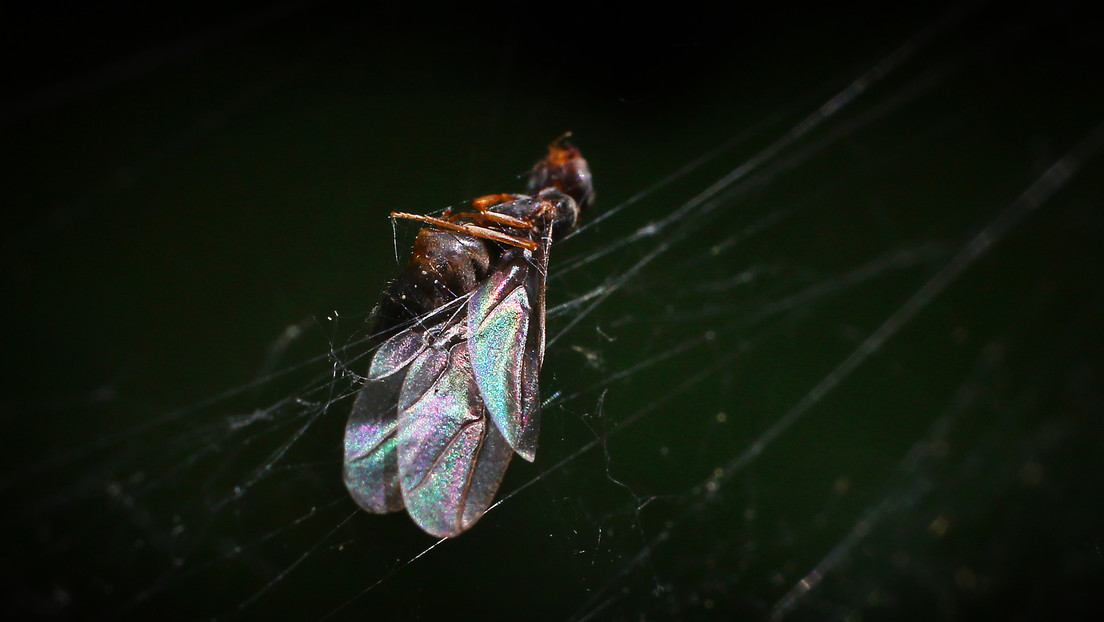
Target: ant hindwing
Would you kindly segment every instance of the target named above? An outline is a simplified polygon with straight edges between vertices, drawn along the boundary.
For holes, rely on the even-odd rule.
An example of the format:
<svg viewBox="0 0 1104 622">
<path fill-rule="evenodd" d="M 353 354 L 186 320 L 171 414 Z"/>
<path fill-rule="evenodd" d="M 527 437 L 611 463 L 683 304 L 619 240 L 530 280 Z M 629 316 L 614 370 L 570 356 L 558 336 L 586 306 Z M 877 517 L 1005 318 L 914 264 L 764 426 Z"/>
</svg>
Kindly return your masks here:
<svg viewBox="0 0 1104 622">
<path fill-rule="evenodd" d="M 439 537 L 453 537 L 473 525 L 491 504 L 513 452 L 530 462 L 534 459 L 539 429 L 539 375 L 545 347 L 545 287 L 551 243 L 573 229 L 582 210 L 592 204 L 594 193 L 589 167 L 577 150 L 562 138 L 550 145 L 548 155 L 534 166 L 529 175 L 526 194 L 493 194 L 472 201 L 472 211 L 435 217 L 395 212 L 392 216 L 429 224 L 418 232 L 408 266 L 387 289 L 376 312 L 373 332 L 380 344 L 372 360 L 366 382 L 355 400 L 345 433 L 344 482 L 354 500 L 369 512 L 382 513 L 405 509 L 424 531 Z"/>
</svg>

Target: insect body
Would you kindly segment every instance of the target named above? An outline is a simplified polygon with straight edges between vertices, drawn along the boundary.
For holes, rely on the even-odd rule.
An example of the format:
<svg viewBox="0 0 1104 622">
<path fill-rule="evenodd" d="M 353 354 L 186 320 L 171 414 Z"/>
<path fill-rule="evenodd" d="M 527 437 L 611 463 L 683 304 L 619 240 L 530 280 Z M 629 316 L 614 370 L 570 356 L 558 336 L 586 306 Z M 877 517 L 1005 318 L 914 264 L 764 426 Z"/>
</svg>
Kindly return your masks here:
<svg viewBox="0 0 1104 622">
<path fill-rule="evenodd" d="M 538 380 L 545 346 L 545 285 L 551 243 L 574 227 L 582 209 L 594 200 L 589 167 L 576 149 L 560 138 L 530 173 L 526 195 L 500 194 L 473 200 L 473 211 L 439 218 L 401 213 L 392 216 L 417 220 L 432 225 L 419 230 L 408 266 L 388 288 L 376 312 L 375 333 L 380 342 L 350 416 L 345 435 L 344 481 L 354 500 L 367 511 L 382 513 L 405 509 L 423 530 L 438 537 L 455 536 L 475 523 L 491 503 L 513 452 L 532 462 L 538 441 L 540 406 Z"/>
</svg>

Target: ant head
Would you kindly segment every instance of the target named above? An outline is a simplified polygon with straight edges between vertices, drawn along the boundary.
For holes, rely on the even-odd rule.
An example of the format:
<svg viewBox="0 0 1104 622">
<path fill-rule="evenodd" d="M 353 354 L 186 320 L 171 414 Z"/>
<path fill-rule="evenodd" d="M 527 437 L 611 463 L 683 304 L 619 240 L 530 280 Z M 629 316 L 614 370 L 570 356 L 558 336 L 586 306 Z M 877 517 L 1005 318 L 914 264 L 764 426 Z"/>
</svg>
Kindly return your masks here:
<svg viewBox="0 0 1104 622">
<path fill-rule="evenodd" d="M 527 194 L 536 195 L 546 188 L 554 188 L 559 190 L 574 200 L 580 211 L 586 209 L 593 203 L 594 197 L 593 181 L 586 161 L 575 147 L 565 140 L 571 133 L 567 133 L 549 145 L 549 154 L 535 165 L 530 173 L 527 188 Z"/>
</svg>

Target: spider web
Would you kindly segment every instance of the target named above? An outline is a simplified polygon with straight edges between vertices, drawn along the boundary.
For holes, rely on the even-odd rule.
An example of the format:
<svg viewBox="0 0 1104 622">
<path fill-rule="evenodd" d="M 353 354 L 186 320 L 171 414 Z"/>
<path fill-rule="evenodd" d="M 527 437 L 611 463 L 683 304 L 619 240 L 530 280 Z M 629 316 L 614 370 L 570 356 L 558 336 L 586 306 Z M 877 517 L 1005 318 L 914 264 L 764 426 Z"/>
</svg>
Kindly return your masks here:
<svg viewBox="0 0 1104 622">
<path fill-rule="evenodd" d="M 241 15 L 151 55 L 6 106 L 7 132 L 26 158 L 11 158 L 12 201 L 22 208 L 6 237 L 5 262 L 15 305 L 5 311 L 5 349 L 22 366 L 10 374 L 2 467 L 5 609 L 20 617 L 409 619 L 442 617 L 899 619 L 1050 618 L 1098 607 L 1092 593 L 1104 577 L 1101 488 L 1102 149 L 1104 134 L 1098 32 L 1072 7 L 1016 13 L 982 4 L 918 12 L 896 21 L 791 19 L 699 32 L 707 43 L 680 62 L 677 19 L 664 53 L 626 67 L 613 42 L 598 51 L 598 77 L 623 76 L 614 96 L 569 73 L 535 71 L 524 37 L 511 35 L 418 74 L 418 65 L 451 48 L 447 25 L 382 39 L 403 62 L 379 68 L 366 41 L 383 33 L 372 12 L 338 20 L 292 4 Z M 386 212 L 458 205 L 468 196 L 520 190 L 519 172 L 568 126 L 594 171 L 599 203 L 580 228 L 552 250 L 543 427 L 535 464 L 513 461 L 493 507 L 459 538 L 434 542 L 402 515 L 372 516 L 357 509 L 341 483 L 341 440 L 349 408 L 374 350 L 364 321 L 383 284 L 397 272 L 415 228 L 387 222 Z"/>
</svg>

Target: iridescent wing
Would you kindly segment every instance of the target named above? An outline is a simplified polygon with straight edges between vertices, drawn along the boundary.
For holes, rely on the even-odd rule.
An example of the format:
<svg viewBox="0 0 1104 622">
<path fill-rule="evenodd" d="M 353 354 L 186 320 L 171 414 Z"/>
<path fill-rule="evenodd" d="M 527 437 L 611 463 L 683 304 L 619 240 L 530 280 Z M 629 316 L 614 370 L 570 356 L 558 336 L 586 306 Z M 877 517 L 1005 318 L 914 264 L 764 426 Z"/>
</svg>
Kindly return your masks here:
<svg viewBox="0 0 1104 622">
<path fill-rule="evenodd" d="M 422 329 L 418 326 L 398 333 L 383 343 L 374 356 L 366 383 L 357 396 L 347 424 L 345 439 L 344 478 L 347 488 L 356 502 L 369 511 L 383 513 L 400 510 L 404 505 L 398 480 L 396 433 L 398 415 L 397 404 L 408 366 L 426 347 Z"/>
<path fill-rule="evenodd" d="M 367 510 L 379 513 L 406 508 L 417 524 L 432 535 L 451 537 L 470 527 L 489 508 L 513 452 L 532 462 L 539 435 L 539 374 L 544 352 L 544 289 L 550 235 L 544 235 L 536 251 L 509 248 L 498 259 L 495 270 L 456 307 L 441 306 L 428 317 L 387 339 L 375 354 L 367 380 L 354 405 L 345 437 L 345 483 L 354 499 Z"/>
<path fill-rule="evenodd" d="M 513 452 L 488 416 L 474 376 L 466 344 L 462 340 L 446 350 L 429 347 L 410 366 L 398 400 L 397 449 L 400 487 L 408 512 L 416 523 L 430 534 L 441 537 L 455 536 L 475 523 L 491 504 Z"/>
<path fill-rule="evenodd" d="M 543 358 L 545 335 L 544 323 L 545 313 L 544 296 L 548 242 L 534 253 L 518 249 L 510 251 L 500 267 L 473 295 L 468 303 L 469 338 L 468 345 L 475 377 L 491 419 L 512 449 L 529 462 L 534 460 L 539 431 L 539 374 Z"/>
<path fill-rule="evenodd" d="M 476 522 L 492 502 L 513 451 L 490 420 L 474 375 L 466 343 L 466 307 L 460 307 L 455 315 L 430 329 L 420 324 L 404 330 L 384 342 L 374 356 L 368 378 L 357 399 L 347 427 L 345 441 L 345 483 L 354 499 L 365 509 L 379 513 L 405 509 L 424 531 L 439 537 L 455 536 Z"/>
</svg>

